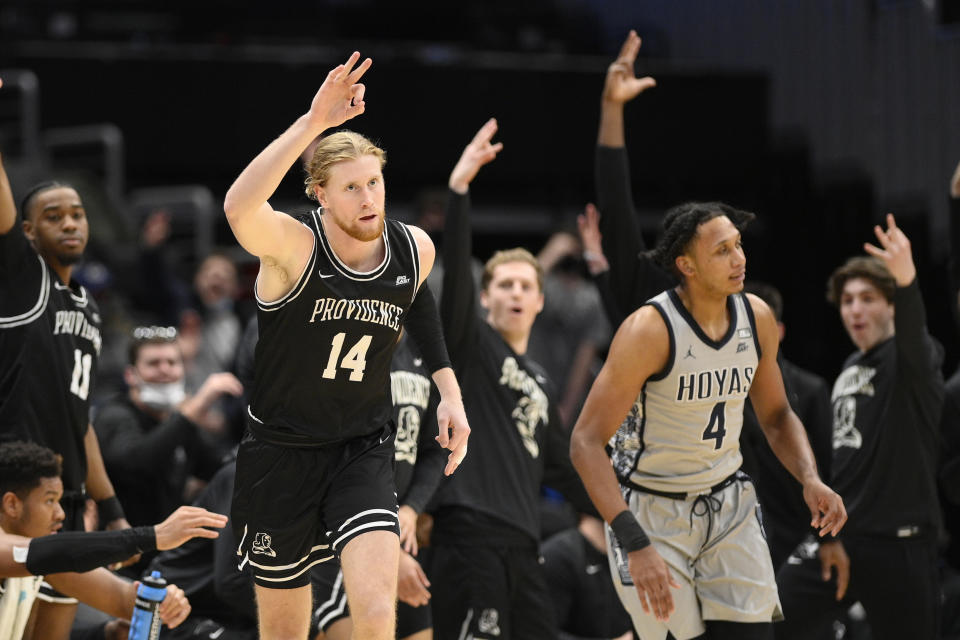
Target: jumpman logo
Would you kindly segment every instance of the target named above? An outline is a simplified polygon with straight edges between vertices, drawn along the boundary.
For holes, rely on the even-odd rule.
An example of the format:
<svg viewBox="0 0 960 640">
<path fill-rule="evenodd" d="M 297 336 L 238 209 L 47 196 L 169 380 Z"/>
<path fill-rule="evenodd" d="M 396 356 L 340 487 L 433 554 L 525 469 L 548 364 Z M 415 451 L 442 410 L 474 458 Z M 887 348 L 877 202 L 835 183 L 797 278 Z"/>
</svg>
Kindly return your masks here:
<svg viewBox="0 0 960 640">
<path fill-rule="evenodd" d="M 692 345 L 688 345 L 688 350 L 685 356 L 684 355 L 684 359 L 689 358 L 694 358 L 695 360 L 696 356 L 692 353 Z"/>
</svg>

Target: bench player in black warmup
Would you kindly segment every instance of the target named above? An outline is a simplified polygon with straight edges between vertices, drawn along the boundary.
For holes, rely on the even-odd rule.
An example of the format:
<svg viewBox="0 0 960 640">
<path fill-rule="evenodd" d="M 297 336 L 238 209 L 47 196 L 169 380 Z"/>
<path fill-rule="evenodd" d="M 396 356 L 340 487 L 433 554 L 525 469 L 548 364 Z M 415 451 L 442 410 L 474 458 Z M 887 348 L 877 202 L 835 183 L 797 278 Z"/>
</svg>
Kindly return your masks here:
<svg viewBox="0 0 960 640">
<path fill-rule="evenodd" d="M 373 62 L 356 53 L 329 73 L 313 100 L 309 110 L 247 166 L 226 194 L 225 211 L 232 230 L 244 248 L 261 259 L 256 288 L 260 337 L 256 348 L 254 387 L 248 411 L 248 430 L 239 448 L 232 517 L 240 564 L 253 567 L 261 638 L 304 638 L 308 632 L 311 602 L 309 568 L 338 555 L 352 612 L 354 637 L 385 639 L 394 637 L 399 541 L 399 529 L 393 473 L 393 433 L 389 379 L 391 357 L 403 326 L 417 343 L 440 392 L 438 442 L 452 450 L 445 471 L 451 474 L 464 458 L 469 432 L 457 382 L 449 365 L 432 296 L 422 284 L 432 266 L 435 248 L 424 231 L 384 218 L 383 152 L 361 135 L 344 130 L 321 139 L 308 166 L 307 192 L 321 207 L 301 221 L 274 210 L 267 201 L 301 153 L 319 134 L 364 112 L 364 86 L 357 82 Z"/>
<path fill-rule="evenodd" d="M 471 422 L 480 425 L 471 443 L 471 456 L 455 477 L 444 480 L 437 492 L 428 574 L 432 583 L 432 613 L 437 638 L 556 638 L 552 604 L 539 561 L 539 491 L 542 482 L 560 490 L 581 510 L 593 512 L 589 500 L 570 463 L 565 435 L 545 370 L 525 355 L 532 326 L 543 305 L 542 270 L 535 257 L 522 248 L 497 252 L 485 265 L 480 296 L 485 315 L 478 314 L 471 270 L 471 236 L 468 188 L 481 167 L 494 159 L 502 144 L 490 142 L 498 127 L 492 119 L 481 128 L 463 152 L 448 181 L 451 191 L 443 248 L 444 271 L 441 314 L 452 360 L 463 383 Z"/>
<path fill-rule="evenodd" d="M 778 640 L 828 637 L 831 622 L 858 599 L 864 607 L 874 639 L 937 638 L 941 594 L 938 581 L 937 535 L 942 523 L 935 482 L 941 437 L 939 429 L 945 391 L 942 373 L 943 349 L 929 334 L 910 243 L 891 215 L 887 215 L 887 229 L 873 228 L 880 246 L 865 244 L 868 256 L 852 257 L 829 277 L 827 298 L 839 308 L 841 320 L 857 351 L 848 358 L 833 387 L 833 483 L 846 498 L 850 520 L 840 538 L 801 545 L 777 575 L 786 620 L 775 628 Z"/>
<path fill-rule="evenodd" d="M 87 290 L 71 278 L 74 265 L 81 260 L 88 238 L 88 224 L 84 207 L 75 188 L 52 181 L 36 185 L 24 196 L 18 221 L 10 184 L 0 161 L 0 440 L 37 442 L 63 456 L 64 530 L 83 531 L 82 515 L 86 495 L 99 502 L 101 525 L 109 529 L 129 528 L 104 467 L 95 433 L 89 422 L 89 397 L 94 385 L 101 346 L 100 316 L 95 302 Z M 76 611 L 76 600 L 59 597 L 45 587 L 40 596 L 38 637 L 55 640 L 67 638 Z M 50 602 L 55 596 L 62 604 Z"/>
</svg>

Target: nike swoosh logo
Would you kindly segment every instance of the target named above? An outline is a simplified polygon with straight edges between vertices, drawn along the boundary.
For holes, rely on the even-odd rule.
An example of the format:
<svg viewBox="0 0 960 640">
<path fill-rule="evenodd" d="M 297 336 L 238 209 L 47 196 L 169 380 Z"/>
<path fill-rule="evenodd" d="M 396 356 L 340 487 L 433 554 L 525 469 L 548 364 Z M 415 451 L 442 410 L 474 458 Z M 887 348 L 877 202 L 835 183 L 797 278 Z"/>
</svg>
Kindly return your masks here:
<svg viewBox="0 0 960 640">
<path fill-rule="evenodd" d="M 322 278 L 329 278 L 334 276 L 336 274 L 325 274 L 318 272 L 318 275 Z"/>
</svg>

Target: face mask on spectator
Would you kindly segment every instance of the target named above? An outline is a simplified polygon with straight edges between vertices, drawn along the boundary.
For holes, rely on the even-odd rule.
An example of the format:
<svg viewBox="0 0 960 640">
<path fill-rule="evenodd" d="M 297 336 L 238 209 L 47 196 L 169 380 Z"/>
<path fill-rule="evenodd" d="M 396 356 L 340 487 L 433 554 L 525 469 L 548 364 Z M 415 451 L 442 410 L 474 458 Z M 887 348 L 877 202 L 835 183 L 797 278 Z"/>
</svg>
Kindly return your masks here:
<svg viewBox="0 0 960 640">
<path fill-rule="evenodd" d="M 181 381 L 166 383 L 155 383 L 141 382 L 139 388 L 139 399 L 147 406 L 155 410 L 169 410 L 174 408 L 180 404 L 185 398 L 185 381 Z"/>
</svg>

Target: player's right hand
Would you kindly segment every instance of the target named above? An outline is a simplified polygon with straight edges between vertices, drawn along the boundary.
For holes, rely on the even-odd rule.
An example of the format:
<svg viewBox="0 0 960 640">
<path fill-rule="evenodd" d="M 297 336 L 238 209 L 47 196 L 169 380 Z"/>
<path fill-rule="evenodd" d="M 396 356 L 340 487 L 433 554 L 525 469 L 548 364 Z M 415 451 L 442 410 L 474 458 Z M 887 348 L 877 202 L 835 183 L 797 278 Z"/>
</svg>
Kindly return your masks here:
<svg viewBox="0 0 960 640">
<path fill-rule="evenodd" d="M 353 69 L 360 57 L 359 52 L 354 52 L 347 61 L 331 70 L 312 101 L 308 115 L 310 123 L 319 129 L 324 130 L 338 126 L 364 112 L 365 108 L 364 96 L 366 87 L 358 82 L 372 64 L 372 60 L 368 57 L 357 67 Z"/>
<path fill-rule="evenodd" d="M 828 582 L 832 576 L 832 569 L 836 568 L 837 585 L 836 600 L 841 601 L 845 594 L 849 583 L 850 569 L 850 561 L 841 542 L 837 540 L 821 542 L 819 552 L 821 564 L 823 581 Z"/>
<path fill-rule="evenodd" d="M 503 142 L 491 143 L 492 138 L 497 131 L 498 127 L 496 118 L 490 118 L 477 132 L 472 140 L 465 148 L 461 156 L 450 175 L 448 186 L 457 193 L 465 194 L 480 168 L 492 161 L 503 148 Z"/>
<path fill-rule="evenodd" d="M 450 476 L 462 462 L 467 454 L 467 442 L 471 430 L 468 423 L 462 401 L 451 401 L 441 398 L 436 411 L 439 433 L 436 439 L 440 446 L 452 450 L 443 474 Z"/>
<path fill-rule="evenodd" d="M 676 582 L 663 559 L 653 546 L 649 545 L 645 548 L 628 553 L 628 566 L 644 612 L 654 615 L 657 620 L 666 622 L 675 609 L 675 605 L 670 588 L 679 589 L 681 585 Z"/>
<path fill-rule="evenodd" d="M 631 100 L 644 91 L 655 86 L 657 82 L 651 77 L 636 78 L 634 70 L 634 66 L 642 41 L 635 31 L 631 30 L 624 42 L 617 58 L 608 68 L 603 94 L 603 101 L 608 103 L 621 105 Z"/>
<path fill-rule="evenodd" d="M 214 539 L 218 537 L 220 533 L 210 528 L 223 528 L 227 523 L 228 519 L 226 515 L 214 513 L 202 508 L 190 506 L 181 506 L 163 522 L 155 526 L 157 549 L 161 551 L 178 547 L 191 538 L 198 537 Z"/>
</svg>

